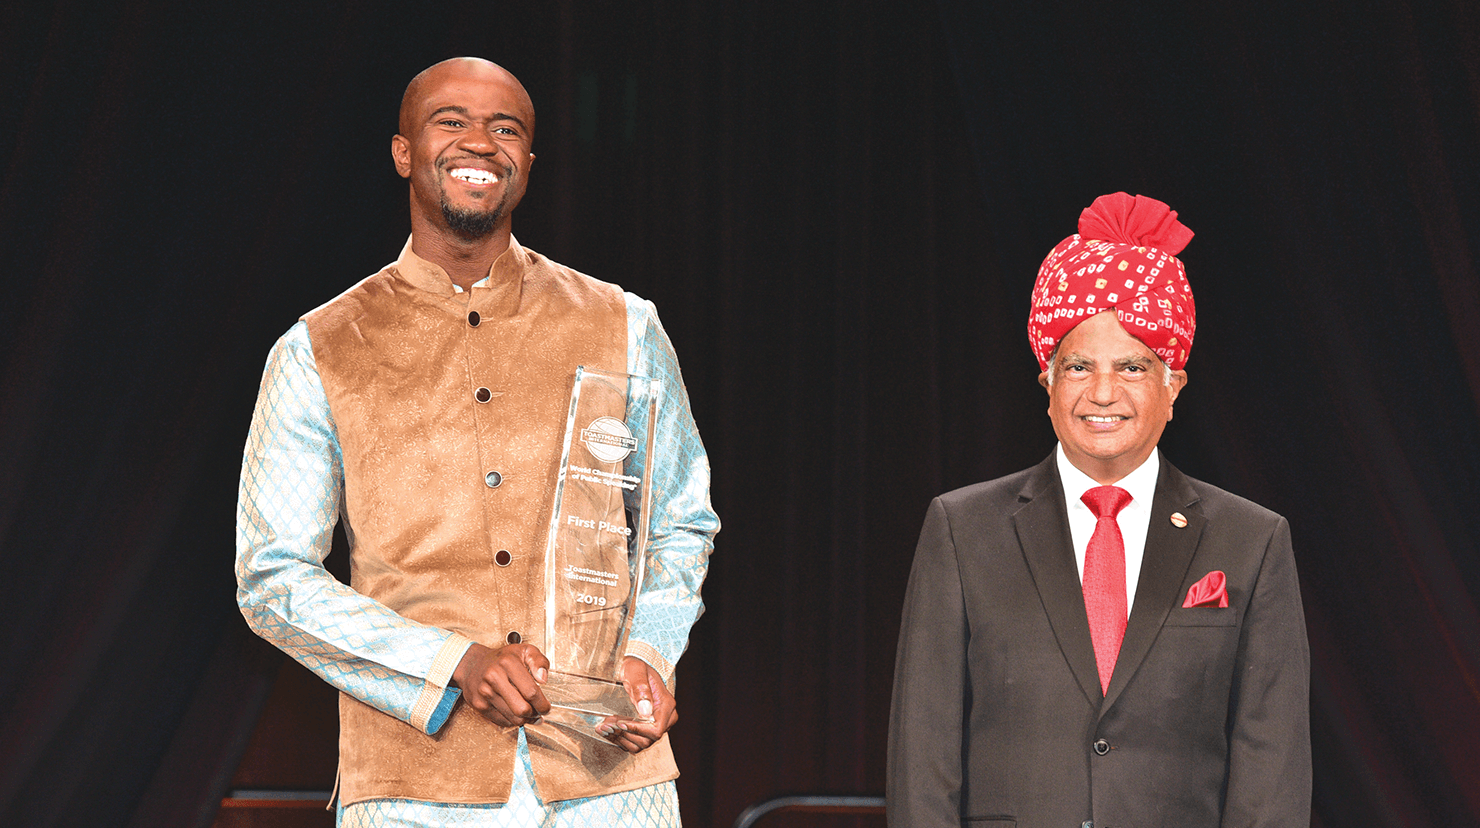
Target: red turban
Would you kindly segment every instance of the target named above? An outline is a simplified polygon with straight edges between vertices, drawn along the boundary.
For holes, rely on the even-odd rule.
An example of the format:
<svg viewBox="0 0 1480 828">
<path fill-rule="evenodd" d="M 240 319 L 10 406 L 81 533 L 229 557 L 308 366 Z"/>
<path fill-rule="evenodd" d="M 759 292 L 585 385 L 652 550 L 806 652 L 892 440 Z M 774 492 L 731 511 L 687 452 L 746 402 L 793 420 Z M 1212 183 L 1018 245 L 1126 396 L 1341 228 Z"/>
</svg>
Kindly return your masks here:
<svg viewBox="0 0 1480 828">
<path fill-rule="evenodd" d="M 1175 371 L 1185 367 L 1195 331 L 1195 307 L 1183 264 L 1176 258 L 1194 234 L 1176 219 L 1177 213 L 1160 201 L 1139 195 L 1134 197 L 1122 192 L 1099 197 L 1079 218 L 1078 233 L 1063 240 L 1044 258 L 1032 294 L 1028 329 L 1031 347 L 1043 370 L 1047 370 L 1053 349 L 1068 332 L 1090 316 L 1113 307 L 1124 330 L 1144 343 Z"/>
</svg>

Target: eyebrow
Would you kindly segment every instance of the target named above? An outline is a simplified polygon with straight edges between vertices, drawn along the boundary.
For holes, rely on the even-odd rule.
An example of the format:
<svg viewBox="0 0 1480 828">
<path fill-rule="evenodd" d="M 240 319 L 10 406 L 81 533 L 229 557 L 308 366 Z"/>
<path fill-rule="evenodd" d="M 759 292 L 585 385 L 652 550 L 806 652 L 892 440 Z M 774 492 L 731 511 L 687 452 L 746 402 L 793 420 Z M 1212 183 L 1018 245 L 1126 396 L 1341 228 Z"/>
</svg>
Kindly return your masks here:
<svg viewBox="0 0 1480 828">
<path fill-rule="evenodd" d="M 446 105 L 434 110 L 428 117 L 428 121 L 445 112 L 452 112 L 467 117 L 471 117 L 467 108 L 460 105 Z M 505 120 L 514 122 L 524 129 L 529 128 L 521 118 L 512 114 L 499 112 L 491 116 L 488 120 L 493 121 Z"/>
<path fill-rule="evenodd" d="M 1114 368 L 1119 369 L 1133 365 L 1144 367 L 1150 367 L 1154 362 L 1148 357 L 1140 355 L 1135 356 L 1123 357 L 1115 359 L 1111 363 Z M 1085 355 L 1078 352 L 1072 352 L 1059 357 L 1058 364 L 1066 366 L 1071 364 L 1086 365 L 1093 365 L 1095 361 Z"/>
</svg>

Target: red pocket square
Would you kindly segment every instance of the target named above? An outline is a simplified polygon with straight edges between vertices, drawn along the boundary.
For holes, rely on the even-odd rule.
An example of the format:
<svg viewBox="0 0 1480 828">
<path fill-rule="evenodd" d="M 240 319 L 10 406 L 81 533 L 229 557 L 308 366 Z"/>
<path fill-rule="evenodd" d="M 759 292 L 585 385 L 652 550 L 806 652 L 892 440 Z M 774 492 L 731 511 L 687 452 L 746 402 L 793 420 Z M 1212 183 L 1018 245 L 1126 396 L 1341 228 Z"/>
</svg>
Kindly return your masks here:
<svg viewBox="0 0 1480 828">
<path fill-rule="evenodd" d="M 1206 607 L 1228 607 L 1229 603 L 1226 589 L 1226 577 L 1222 571 L 1216 570 L 1209 573 L 1191 587 L 1183 604 L 1183 608 Z"/>
</svg>

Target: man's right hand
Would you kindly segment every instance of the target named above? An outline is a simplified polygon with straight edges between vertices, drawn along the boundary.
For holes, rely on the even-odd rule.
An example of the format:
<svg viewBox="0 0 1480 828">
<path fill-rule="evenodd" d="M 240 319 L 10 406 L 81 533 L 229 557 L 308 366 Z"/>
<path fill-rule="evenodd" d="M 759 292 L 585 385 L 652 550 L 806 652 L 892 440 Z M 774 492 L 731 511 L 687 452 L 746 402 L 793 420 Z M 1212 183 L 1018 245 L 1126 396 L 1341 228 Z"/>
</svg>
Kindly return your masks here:
<svg viewBox="0 0 1480 828">
<path fill-rule="evenodd" d="M 474 642 L 469 648 L 453 673 L 452 682 L 471 706 L 490 721 L 503 726 L 520 726 L 538 721 L 551 707 L 539 687 L 546 679 L 549 661 L 534 645 L 514 643 L 494 650 Z"/>
</svg>

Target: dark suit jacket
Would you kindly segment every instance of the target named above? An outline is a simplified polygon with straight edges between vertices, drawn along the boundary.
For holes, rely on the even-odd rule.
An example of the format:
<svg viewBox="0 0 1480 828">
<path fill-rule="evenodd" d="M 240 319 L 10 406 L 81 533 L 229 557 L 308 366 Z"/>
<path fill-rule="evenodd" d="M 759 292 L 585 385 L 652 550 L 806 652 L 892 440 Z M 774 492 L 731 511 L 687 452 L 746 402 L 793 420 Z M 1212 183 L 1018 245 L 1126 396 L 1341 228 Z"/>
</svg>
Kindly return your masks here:
<svg viewBox="0 0 1480 828">
<path fill-rule="evenodd" d="M 1013 826 L 1027 828 L 1231 828 L 1308 826 L 1311 777 L 1308 716 L 1309 653 L 1287 522 L 1263 507 L 1181 474 L 1162 457 L 1137 593 L 1108 693 L 1101 693 L 1057 467 L 1052 457 L 1030 470 L 942 495 L 931 503 L 920 538 L 907 592 L 896 669 L 889 739 L 888 798 L 890 826 Z M 1228 608 L 1181 608 L 1190 586 L 1215 569 L 1226 573 Z M 1185 529 L 1170 523 L 1174 511 L 1187 517 Z"/>
</svg>

